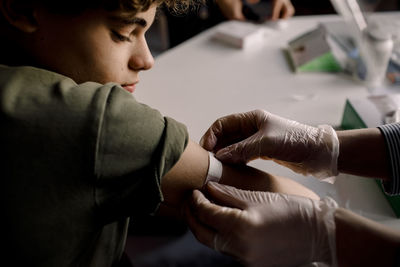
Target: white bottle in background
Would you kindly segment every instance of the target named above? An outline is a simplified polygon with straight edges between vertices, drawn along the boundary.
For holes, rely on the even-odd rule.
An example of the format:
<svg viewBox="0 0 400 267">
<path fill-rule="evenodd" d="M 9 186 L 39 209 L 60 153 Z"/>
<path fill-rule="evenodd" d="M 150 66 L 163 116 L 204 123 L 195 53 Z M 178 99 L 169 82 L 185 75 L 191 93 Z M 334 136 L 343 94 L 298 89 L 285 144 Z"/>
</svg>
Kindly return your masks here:
<svg viewBox="0 0 400 267">
<path fill-rule="evenodd" d="M 383 31 L 380 27 L 372 26 L 368 26 L 362 33 L 361 41 L 360 46 L 361 57 L 365 65 L 366 69 L 366 75 L 364 81 L 366 85 L 369 89 L 377 88 L 382 86 L 385 80 L 387 68 L 389 63 L 393 48 L 393 41 L 390 33 Z"/>
</svg>

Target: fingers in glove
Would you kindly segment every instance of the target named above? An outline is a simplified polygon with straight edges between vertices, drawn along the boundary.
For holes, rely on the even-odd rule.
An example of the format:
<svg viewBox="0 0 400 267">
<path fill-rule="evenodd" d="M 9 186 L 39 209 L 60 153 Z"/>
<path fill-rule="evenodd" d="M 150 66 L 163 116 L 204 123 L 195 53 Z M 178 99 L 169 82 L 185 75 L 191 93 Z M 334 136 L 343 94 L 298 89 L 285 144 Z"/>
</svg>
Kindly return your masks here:
<svg viewBox="0 0 400 267">
<path fill-rule="evenodd" d="M 262 155 L 262 144 L 260 139 L 257 133 L 237 143 L 228 146 L 222 149 L 217 151 L 215 155 L 217 158 L 223 162 L 236 164 L 245 163 L 258 158 Z"/>
<path fill-rule="evenodd" d="M 241 210 L 243 210 L 248 206 L 248 202 L 251 197 L 252 191 L 241 190 L 234 187 L 213 182 L 209 182 L 205 187 L 210 198 L 216 203 L 223 206 L 234 208 Z"/>
<path fill-rule="evenodd" d="M 214 244 L 214 241 L 216 233 L 213 229 L 202 223 L 197 219 L 196 214 L 195 216 L 196 211 L 191 208 L 189 203 L 185 203 L 187 204 L 184 207 L 184 212 L 186 220 L 190 229 L 199 242 L 211 248 L 213 248 Z"/>
<path fill-rule="evenodd" d="M 232 221 L 232 218 L 239 216 L 241 210 L 224 206 L 222 206 L 212 203 L 199 191 L 195 190 L 192 195 L 191 207 L 190 207 L 193 213 L 200 223 L 206 225 L 212 229 L 216 230 L 217 232 L 224 233 L 227 229 L 226 223 Z"/>
<path fill-rule="evenodd" d="M 200 144 L 207 150 L 215 152 L 222 148 L 226 146 L 240 141 L 245 139 L 253 134 L 258 131 L 258 123 L 257 119 L 258 113 L 263 112 L 260 110 L 245 113 L 241 113 L 229 115 L 216 120 L 203 136 L 201 139 Z"/>
<path fill-rule="evenodd" d="M 236 221 L 241 219 L 239 214 L 240 210 L 226 207 L 222 207 L 212 203 L 198 190 L 194 190 L 192 196 L 192 202 L 190 207 L 187 211 L 187 220 L 190 228 L 198 240 L 205 245 L 211 248 L 233 256 L 239 255 L 242 248 L 242 243 L 237 241 L 234 231 L 239 226 Z"/>
<path fill-rule="evenodd" d="M 201 138 L 199 142 L 200 146 L 201 146 L 208 151 L 214 151 L 214 149 L 217 143 L 217 138 L 214 133 L 212 126 L 205 132 L 205 133 Z"/>
<path fill-rule="evenodd" d="M 285 199 L 287 196 L 284 194 L 272 192 L 246 190 L 238 189 L 234 187 L 226 185 L 219 184 L 214 182 L 209 182 L 206 187 L 210 199 L 217 203 L 221 205 L 237 208 L 243 210 L 247 209 L 250 205 L 265 204 L 270 204 L 279 199 Z M 293 186 L 297 189 L 301 190 L 303 187 L 296 186 L 298 183 L 290 182 L 291 180 L 287 179 L 286 186 Z"/>
</svg>

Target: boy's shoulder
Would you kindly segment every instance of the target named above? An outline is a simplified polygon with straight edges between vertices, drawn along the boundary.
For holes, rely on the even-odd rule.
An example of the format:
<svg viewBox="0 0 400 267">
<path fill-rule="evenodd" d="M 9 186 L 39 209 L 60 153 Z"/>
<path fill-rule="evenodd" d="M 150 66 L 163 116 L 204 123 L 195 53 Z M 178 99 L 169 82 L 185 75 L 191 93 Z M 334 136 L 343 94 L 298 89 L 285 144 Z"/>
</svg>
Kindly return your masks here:
<svg viewBox="0 0 400 267">
<path fill-rule="evenodd" d="M 24 114 L 24 116 L 31 116 L 45 112 L 49 113 L 56 112 L 64 112 L 73 116 L 70 111 L 73 110 L 79 114 L 84 114 L 85 110 L 90 110 L 88 107 L 95 104 L 101 111 L 104 107 L 113 85 L 111 84 L 104 85 L 92 82 L 87 82 L 82 84 L 78 84 L 71 79 L 67 77 L 51 71 L 30 66 L 20 66 L 16 67 L 12 66 L 0 65 L 0 111 L 12 114 Z M 120 97 L 114 101 L 121 102 Z"/>
<path fill-rule="evenodd" d="M 112 83 L 104 85 L 94 82 L 86 82 L 82 84 L 78 84 L 70 78 L 61 74 L 41 68 L 30 66 L 9 66 L 0 64 L 0 89 L 3 93 L 6 91 L 13 91 L 12 94 L 19 93 L 23 93 L 28 95 L 35 94 L 35 95 L 42 94 L 53 94 L 56 90 L 60 90 L 64 93 L 72 93 L 80 95 L 81 94 L 88 96 L 88 94 L 94 94 L 99 89 L 107 91 L 117 85 Z"/>
<path fill-rule="evenodd" d="M 66 79 L 72 80 L 67 77 L 57 73 L 43 69 L 31 66 L 9 66 L 0 64 L 0 83 L 6 82 L 10 80 L 28 80 L 32 82 L 36 80 L 41 83 L 58 81 Z"/>
</svg>

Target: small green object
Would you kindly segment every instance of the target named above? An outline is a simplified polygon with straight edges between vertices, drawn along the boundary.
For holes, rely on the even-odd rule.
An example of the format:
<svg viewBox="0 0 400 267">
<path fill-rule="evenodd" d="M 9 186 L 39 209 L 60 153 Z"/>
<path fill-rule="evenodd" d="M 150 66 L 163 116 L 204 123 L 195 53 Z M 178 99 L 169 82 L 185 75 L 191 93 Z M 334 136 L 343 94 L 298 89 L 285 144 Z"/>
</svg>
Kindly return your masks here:
<svg viewBox="0 0 400 267">
<path fill-rule="evenodd" d="M 345 107 L 344 111 L 341 124 L 341 129 L 346 130 L 354 129 L 367 128 L 366 124 L 364 122 L 356 111 L 353 106 L 348 99 L 346 101 Z"/>
<path fill-rule="evenodd" d="M 311 72 L 315 71 L 334 72 L 339 72 L 343 69 L 341 67 L 334 57 L 331 52 L 327 52 L 327 53 L 313 59 L 307 63 L 303 65 L 299 66 L 297 70 L 300 72 Z"/>
</svg>

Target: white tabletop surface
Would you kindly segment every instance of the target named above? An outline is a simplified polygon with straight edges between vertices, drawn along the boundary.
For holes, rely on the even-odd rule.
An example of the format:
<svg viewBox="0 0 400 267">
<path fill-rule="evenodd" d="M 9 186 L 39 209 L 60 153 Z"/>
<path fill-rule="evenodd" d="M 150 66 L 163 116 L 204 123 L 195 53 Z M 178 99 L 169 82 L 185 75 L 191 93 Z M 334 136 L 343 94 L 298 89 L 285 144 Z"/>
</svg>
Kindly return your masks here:
<svg viewBox="0 0 400 267">
<path fill-rule="evenodd" d="M 247 111 L 260 108 L 291 119 L 311 125 L 328 124 L 335 126 L 340 125 L 347 97 L 365 96 L 369 93 L 364 87 L 348 77 L 332 73 L 293 73 L 282 50 L 286 47 L 289 40 L 315 27 L 320 21 L 332 21 L 340 19 L 337 15 L 317 16 L 295 17 L 289 20 L 286 28 L 278 30 L 266 25 L 259 25 L 269 30 L 261 43 L 245 49 L 237 49 L 212 40 L 215 27 L 208 30 L 157 57 L 154 68 L 140 74 L 140 79 L 135 96 L 138 100 L 160 110 L 163 115 L 171 117 L 187 125 L 191 139 L 198 142 L 202 135 L 215 119 L 228 114 Z M 249 164 L 268 172 L 292 178 L 310 188 L 322 197 L 329 195 L 337 200 L 340 206 L 345 207 L 357 213 L 393 227 L 400 229 L 400 221 L 396 217 L 381 191 L 373 180 L 349 175 L 339 175 L 334 185 L 320 182 L 314 178 L 301 176 L 272 162 L 257 160 Z M 398 17 L 400 13 L 391 14 Z"/>
</svg>

